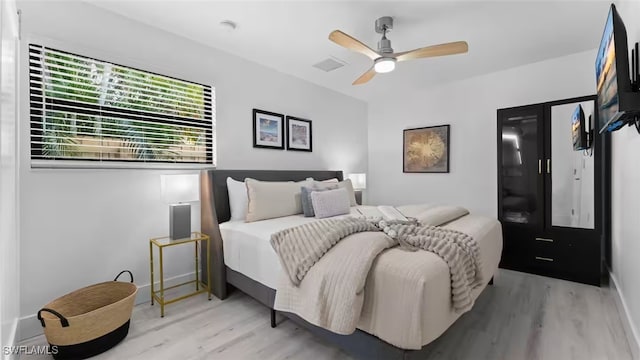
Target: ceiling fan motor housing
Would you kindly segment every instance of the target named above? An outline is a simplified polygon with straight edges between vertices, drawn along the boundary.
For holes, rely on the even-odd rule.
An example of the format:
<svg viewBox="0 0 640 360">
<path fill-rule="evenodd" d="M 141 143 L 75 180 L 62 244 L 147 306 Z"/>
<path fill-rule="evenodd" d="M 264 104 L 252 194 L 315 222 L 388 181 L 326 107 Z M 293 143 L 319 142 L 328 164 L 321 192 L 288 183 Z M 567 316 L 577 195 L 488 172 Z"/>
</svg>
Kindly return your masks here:
<svg viewBox="0 0 640 360">
<path fill-rule="evenodd" d="M 393 18 L 389 16 L 385 16 L 377 19 L 375 23 L 375 29 L 377 33 L 381 33 L 383 35 L 381 40 L 378 43 L 378 52 L 384 54 L 390 54 L 394 52 L 391 46 L 391 41 L 386 38 L 386 33 L 393 28 Z"/>
<path fill-rule="evenodd" d="M 386 31 L 390 31 L 393 27 L 393 18 L 390 16 L 385 16 L 377 19 L 375 23 L 375 31 L 380 34 L 382 34 Z"/>
<path fill-rule="evenodd" d="M 383 37 L 378 43 L 378 52 L 379 52 L 383 54 L 393 53 L 393 50 L 391 46 L 391 41 L 385 37 Z"/>
</svg>

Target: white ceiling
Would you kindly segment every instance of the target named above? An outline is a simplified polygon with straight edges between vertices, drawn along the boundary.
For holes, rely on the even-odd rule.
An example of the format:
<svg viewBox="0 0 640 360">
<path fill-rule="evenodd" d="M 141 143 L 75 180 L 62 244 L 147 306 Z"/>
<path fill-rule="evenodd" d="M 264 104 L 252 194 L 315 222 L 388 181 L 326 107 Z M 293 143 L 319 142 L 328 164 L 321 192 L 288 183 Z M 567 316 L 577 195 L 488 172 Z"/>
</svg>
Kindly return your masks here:
<svg viewBox="0 0 640 360">
<path fill-rule="evenodd" d="M 599 42 L 610 3 L 598 1 L 583 2 L 569 1 L 436 2 L 302 1 L 143 1 L 88 0 L 93 4 L 125 16 L 222 50 L 312 82 L 367 101 L 373 101 L 391 91 L 414 91 L 443 83 L 596 48 Z M 466 40 L 469 44 L 469 54 L 402 62 L 393 73 L 377 75 L 370 83 L 352 87 L 351 82 L 370 67 L 371 61 L 363 55 L 348 51 L 330 42 L 327 37 L 332 30 L 339 29 L 359 39 L 375 49 L 380 36 L 374 30 L 374 19 L 387 15 L 394 16 L 394 28 L 388 36 L 396 52 L 444 42 Z M 331 55 L 346 62 L 346 66 L 328 74 L 311 66 Z M 237 29 L 229 34 L 218 23 L 227 19 L 238 23 Z"/>
</svg>

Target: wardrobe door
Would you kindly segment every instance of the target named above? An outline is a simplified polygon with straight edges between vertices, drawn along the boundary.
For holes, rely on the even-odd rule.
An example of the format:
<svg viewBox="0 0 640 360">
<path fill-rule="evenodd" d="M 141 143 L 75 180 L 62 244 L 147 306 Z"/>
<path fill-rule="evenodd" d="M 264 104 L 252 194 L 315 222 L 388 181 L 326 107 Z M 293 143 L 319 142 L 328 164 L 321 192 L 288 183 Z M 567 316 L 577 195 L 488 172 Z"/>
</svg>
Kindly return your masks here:
<svg viewBox="0 0 640 360">
<path fill-rule="evenodd" d="M 527 271 L 532 261 L 530 257 L 532 245 L 536 237 L 544 228 L 544 201 L 542 165 L 543 153 L 543 109 L 542 105 L 538 105 L 498 110 L 498 216 L 503 228 L 503 254 L 500 266 L 516 270 Z"/>
<path fill-rule="evenodd" d="M 539 261 L 534 261 L 536 272 L 566 279 L 599 285 L 601 268 L 602 201 L 601 180 L 602 154 L 601 137 L 594 133 L 593 128 L 597 115 L 595 111 L 595 95 L 581 98 L 562 100 L 550 103 L 546 106 L 545 145 L 544 173 L 545 181 L 545 233 L 537 238 L 532 256 Z M 579 131 L 573 131 L 581 127 L 580 112 L 584 114 L 584 127 L 590 131 L 589 148 L 585 150 L 579 140 Z"/>
<path fill-rule="evenodd" d="M 543 185 L 543 130 L 543 107 L 539 105 L 497 110 L 499 122 L 498 131 L 498 218 L 506 225 L 526 228 L 534 231 L 542 229 L 544 222 Z"/>
</svg>

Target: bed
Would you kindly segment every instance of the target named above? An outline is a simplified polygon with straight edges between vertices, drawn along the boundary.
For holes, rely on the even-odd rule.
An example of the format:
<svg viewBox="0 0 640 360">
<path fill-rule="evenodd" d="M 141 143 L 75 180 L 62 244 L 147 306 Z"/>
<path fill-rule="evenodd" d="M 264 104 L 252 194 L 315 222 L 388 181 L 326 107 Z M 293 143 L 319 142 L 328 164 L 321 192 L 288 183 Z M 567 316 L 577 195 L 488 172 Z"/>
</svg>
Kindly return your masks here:
<svg viewBox="0 0 640 360">
<path fill-rule="evenodd" d="M 423 251 L 411 253 L 398 249 L 389 249 L 374 263 L 365 290 L 365 302 L 357 331 L 349 335 L 339 335 L 311 324 L 291 313 L 281 313 L 287 317 L 359 358 L 402 359 L 421 358 L 427 351 L 427 344 L 441 335 L 460 315 L 450 310 L 450 297 L 447 291 L 433 291 L 433 289 L 449 289 L 449 274 L 447 265 L 434 254 Z M 290 180 L 299 181 L 311 177 L 317 180 L 335 178 L 342 179 L 342 171 L 261 171 L 239 170 L 206 170 L 201 175 L 201 217 L 202 231 L 211 236 L 212 273 L 208 275 L 215 295 L 223 300 L 230 289 L 235 288 L 251 296 L 271 309 L 274 305 L 275 289 L 283 270 L 269 242 L 271 234 L 281 229 L 306 223 L 315 220 L 298 215 L 249 223 L 229 221 L 230 215 L 226 185 L 226 177 L 232 177 L 239 180 L 249 177 L 261 180 L 279 181 Z M 423 279 L 425 291 L 421 303 L 422 312 L 418 319 L 403 318 L 393 311 L 386 317 L 374 317 L 370 315 L 394 305 L 390 303 L 393 299 L 382 292 L 389 291 L 402 291 L 393 287 L 396 282 L 391 274 L 406 271 L 402 264 L 414 263 L 424 273 L 429 273 Z M 467 215 L 444 226 L 454 229 L 463 229 L 479 243 L 482 266 L 483 278 L 489 282 L 497 268 L 502 247 L 501 226 L 496 220 L 473 215 Z M 412 346 L 407 346 L 407 340 L 402 338 L 402 330 L 409 321 L 420 331 Z M 476 298 L 486 285 L 474 290 Z M 357 206 L 351 209 L 354 214 L 360 213 Z"/>
</svg>

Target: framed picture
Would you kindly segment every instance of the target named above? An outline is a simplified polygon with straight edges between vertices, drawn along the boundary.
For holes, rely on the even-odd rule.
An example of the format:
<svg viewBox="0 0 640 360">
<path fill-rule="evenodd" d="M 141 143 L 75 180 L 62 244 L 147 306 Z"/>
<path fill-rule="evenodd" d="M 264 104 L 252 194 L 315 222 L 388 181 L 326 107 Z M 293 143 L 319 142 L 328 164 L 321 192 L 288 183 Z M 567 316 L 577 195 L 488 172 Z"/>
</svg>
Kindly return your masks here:
<svg viewBox="0 0 640 360">
<path fill-rule="evenodd" d="M 267 111 L 257 109 L 253 109 L 253 148 L 260 148 L 284 149 L 284 115 Z"/>
<path fill-rule="evenodd" d="M 450 125 L 440 125 L 440 126 L 406 129 L 403 132 L 403 173 L 449 173 L 449 153 Z"/>
<path fill-rule="evenodd" d="M 287 125 L 287 149 L 290 150 L 312 152 L 312 122 L 309 120 L 288 116 L 286 117 Z"/>
</svg>

